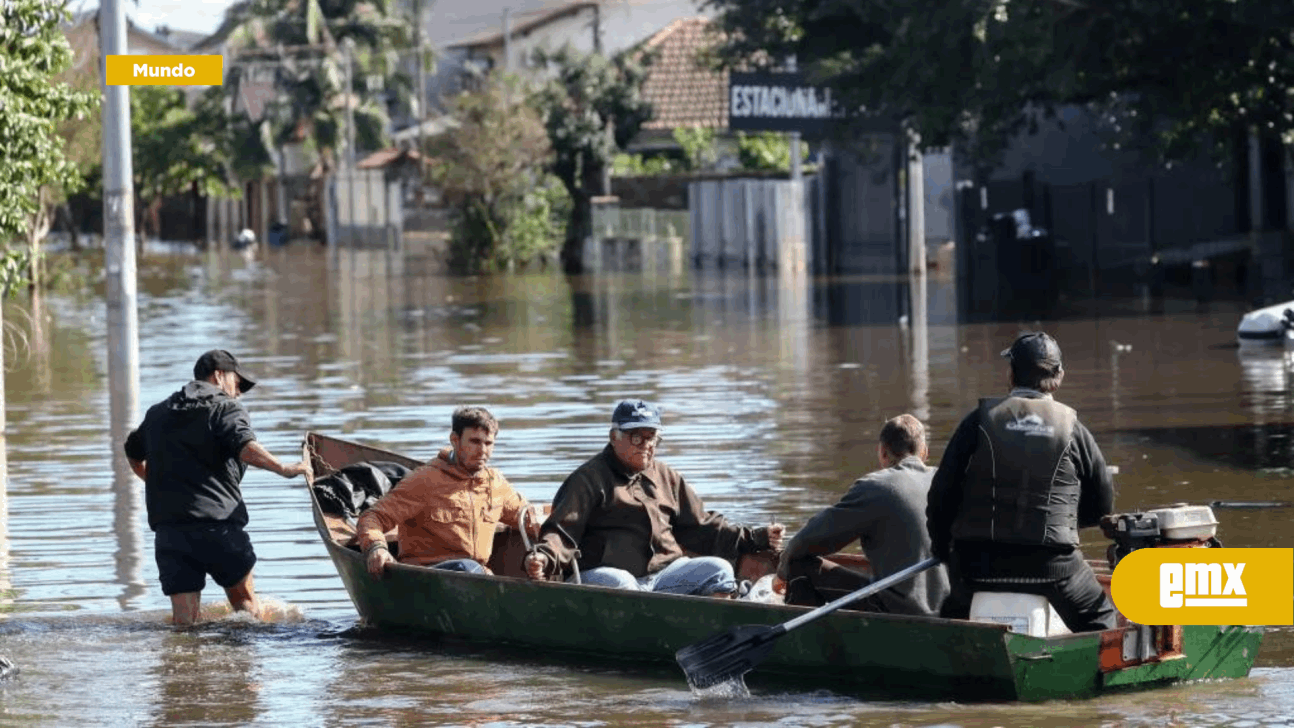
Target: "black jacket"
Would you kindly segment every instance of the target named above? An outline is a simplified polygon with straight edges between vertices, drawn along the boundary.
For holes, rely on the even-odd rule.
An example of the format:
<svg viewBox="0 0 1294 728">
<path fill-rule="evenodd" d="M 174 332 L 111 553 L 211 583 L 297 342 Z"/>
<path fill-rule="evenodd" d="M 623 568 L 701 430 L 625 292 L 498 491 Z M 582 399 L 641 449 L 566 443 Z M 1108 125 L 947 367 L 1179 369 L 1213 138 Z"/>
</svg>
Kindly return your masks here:
<svg viewBox="0 0 1294 728">
<path fill-rule="evenodd" d="M 247 525 L 248 516 L 239 485 L 247 467 L 239 458 L 242 449 L 255 439 L 246 410 L 239 401 L 208 382 L 192 381 L 166 399 L 149 409 L 142 424 L 127 437 L 124 447 L 127 457 L 147 464 L 145 492 L 149 526 L 155 530 L 160 526 L 223 522 Z"/>
<path fill-rule="evenodd" d="M 928 530 L 934 555 L 946 561 L 952 548 L 954 522 L 963 511 L 977 505 L 964 502 L 967 494 L 967 482 L 973 475 L 968 470 L 979 441 L 982 413 L 978 408 L 965 418 L 950 439 L 930 488 L 926 513 Z M 1112 512 L 1114 497 L 1113 484 L 1101 452 L 1089 430 L 1078 421 L 1074 421 L 1068 445 L 1064 452 L 1065 465 L 1077 478 L 1080 488 L 1077 503 L 1071 504 L 1079 528 L 1098 525 L 1101 517 Z M 1053 553 L 1072 551 L 1072 545 L 1047 545 L 1040 547 Z M 1028 390 L 1015 390 L 1011 396 L 1042 397 L 1039 393 Z M 1002 546 L 1009 551 L 1023 553 L 1024 545 L 1011 543 Z"/>
</svg>

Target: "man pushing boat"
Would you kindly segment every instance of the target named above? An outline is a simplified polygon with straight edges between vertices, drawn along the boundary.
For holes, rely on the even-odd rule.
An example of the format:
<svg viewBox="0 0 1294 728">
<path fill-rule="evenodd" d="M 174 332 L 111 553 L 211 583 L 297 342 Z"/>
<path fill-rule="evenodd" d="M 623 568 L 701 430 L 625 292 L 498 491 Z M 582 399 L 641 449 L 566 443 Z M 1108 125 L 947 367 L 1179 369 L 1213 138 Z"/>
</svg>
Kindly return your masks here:
<svg viewBox="0 0 1294 728">
<path fill-rule="evenodd" d="M 194 365 L 194 380 L 148 410 L 142 424 L 128 436 L 123 446 L 133 472 L 145 482 L 145 499 L 149 525 L 155 533 L 155 557 L 164 594 L 171 598 L 173 623 L 180 626 L 192 625 L 200 614 L 200 597 L 208 573 L 224 589 L 233 609 L 259 616 L 260 608 L 254 589 L 252 570 L 257 558 L 245 529 L 249 516 L 239 487 L 248 464 L 291 478 L 310 473 L 307 461 L 284 465 L 257 442 L 248 414 L 238 398 L 256 385 L 254 380 L 229 351 L 214 350 L 204 353 Z"/>
</svg>

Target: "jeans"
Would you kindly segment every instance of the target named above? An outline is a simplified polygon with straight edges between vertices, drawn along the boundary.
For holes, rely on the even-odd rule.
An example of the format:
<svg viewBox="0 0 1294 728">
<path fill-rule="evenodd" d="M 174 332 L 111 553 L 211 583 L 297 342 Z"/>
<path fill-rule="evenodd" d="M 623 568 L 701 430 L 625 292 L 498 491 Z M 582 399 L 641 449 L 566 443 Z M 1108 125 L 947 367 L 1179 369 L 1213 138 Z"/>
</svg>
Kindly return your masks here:
<svg viewBox="0 0 1294 728">
<path fill-rule="evenodd" d="M 582 573 L 582 583 L 588 585 L 676 594 L 708 596 L 716 593 L 729 594 L 736 592 L 738 587 L 732 564 L 726 560 L 718 557 L 680 557 L 657 573 L 637 578 L 627 571 L 614 567 L 601 566 L 590 569 Z"/>
<path fill-rule="evenodd" d="M 478 574 L 486 573 L 484 567 L 477 561 L 470 559 L 454 559 L 436 563 L 429 568 Z"/>
</svg>

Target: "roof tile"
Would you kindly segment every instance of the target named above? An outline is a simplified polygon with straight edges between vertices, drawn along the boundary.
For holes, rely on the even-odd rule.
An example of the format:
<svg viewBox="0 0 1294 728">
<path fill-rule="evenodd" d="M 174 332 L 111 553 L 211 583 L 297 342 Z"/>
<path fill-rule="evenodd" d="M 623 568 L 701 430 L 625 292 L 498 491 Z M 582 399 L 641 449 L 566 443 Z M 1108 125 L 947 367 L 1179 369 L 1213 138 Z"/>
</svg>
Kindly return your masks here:
<svg viewBox="0 0 1294 728">
<path fill-rule="evenodd" d="M 658 54 L 644 82 L 643 94 L 653 105 L 653 118 L 642 126 L 645 130 L 672 129 L 678 127 L 696 127 L 726 129 L 728 124 L 727 88 L 728 73 L 708 68 L 700 54 L 716 42 L 709 18 L 698 16 L 677 19 L 647 40 L 644 46 L 656 50 Z"/>
</svg>

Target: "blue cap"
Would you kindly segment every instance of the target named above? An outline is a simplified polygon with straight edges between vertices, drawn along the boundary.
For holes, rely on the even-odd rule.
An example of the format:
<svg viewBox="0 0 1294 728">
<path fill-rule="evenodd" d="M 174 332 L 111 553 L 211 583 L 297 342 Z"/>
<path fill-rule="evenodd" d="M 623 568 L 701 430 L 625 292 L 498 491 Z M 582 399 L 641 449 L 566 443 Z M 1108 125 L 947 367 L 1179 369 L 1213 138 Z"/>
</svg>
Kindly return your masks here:
<svg viewBox="0 0 1294 728">
<path fill-rule="evenodd" d="M 626 430 L 642 428 L 662 429 L 660 408 L 641 400 L 634 399 L 621 401 L 615 408 L 612 418 L 612 427 L 618 430 Z"/>
</svg>

